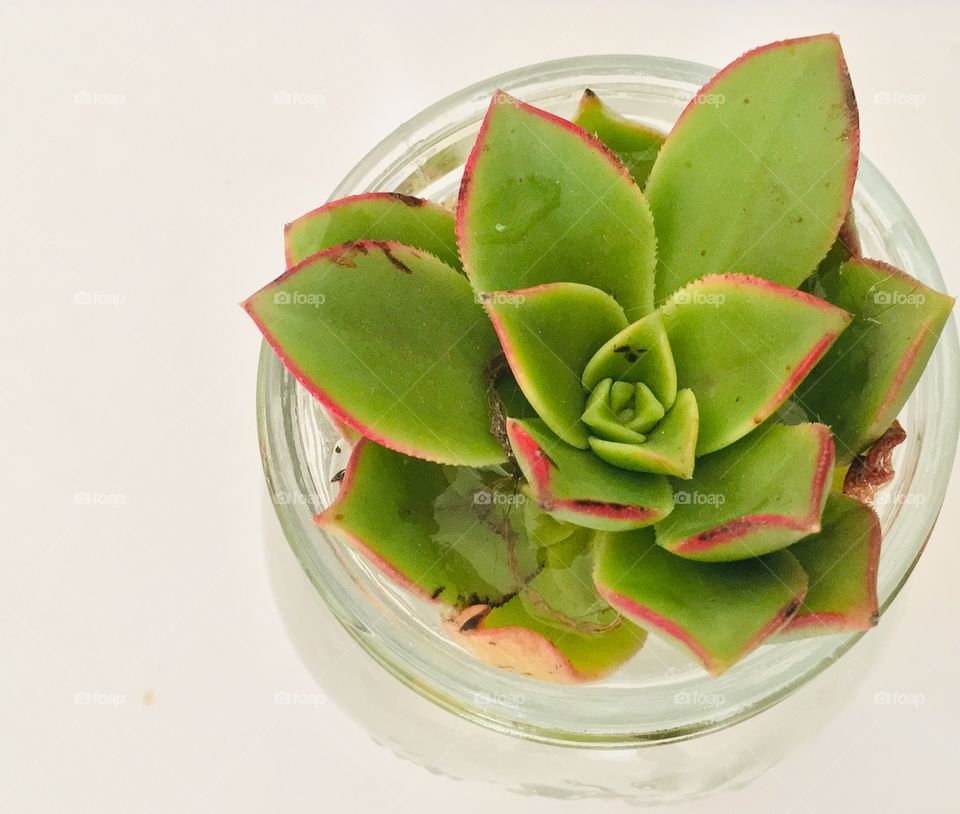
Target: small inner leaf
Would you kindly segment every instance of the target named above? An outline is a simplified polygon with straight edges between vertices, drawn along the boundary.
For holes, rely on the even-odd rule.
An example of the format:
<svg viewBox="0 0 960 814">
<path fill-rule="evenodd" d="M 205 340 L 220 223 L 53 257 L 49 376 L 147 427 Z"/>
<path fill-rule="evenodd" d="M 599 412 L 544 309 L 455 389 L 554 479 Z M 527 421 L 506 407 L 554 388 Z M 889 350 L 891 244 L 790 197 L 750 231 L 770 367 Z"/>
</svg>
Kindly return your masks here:
<svg viewBox="0 0 960 814">
<path fill-rule="evenodd" d="M 604 102 L 592 90 L 586 89 L 582 96 L 573 122 L 594 135 L 610 149 L 621 161 L 639 186 L 644 187 L 664 139 L 664 134 L 653 128 L 620 115 Z"/>
<path fill-rule="evenodd" d="M 589 441 L 592 451 L 604 461 L 620 468 L 633 471 L 669 475 L 684 479 L 690 478 L 694 472 L 695 454 L 699 423 L 699 416 L 696 398 L 691 390 L 685 389 L 679 392 L 671 408 L 645 439 L 639 442 L 622 441 L 612 437 L 613 433 L 600 437 L 591 437 Z"/>
<path fill-rule="evenodd" d="M 642 382 L 650 389 L 665 410 L 672 406 L 676 394 L 677 384 L 675 364 L 662 318 L 659 313 L 653 313 L 631 324 L 604 343 L 584 368 L 582 379 L 583 385 L 589 391 L 605 378 L 629 383 Z"/>
</svg>

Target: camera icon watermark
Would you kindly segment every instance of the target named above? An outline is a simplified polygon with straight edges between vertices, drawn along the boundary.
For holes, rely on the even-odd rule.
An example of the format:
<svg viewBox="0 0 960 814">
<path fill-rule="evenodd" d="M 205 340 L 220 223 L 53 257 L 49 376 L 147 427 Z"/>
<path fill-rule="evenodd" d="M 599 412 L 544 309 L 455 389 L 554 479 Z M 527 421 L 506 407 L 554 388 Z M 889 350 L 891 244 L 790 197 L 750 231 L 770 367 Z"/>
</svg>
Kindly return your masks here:
<svg viewBox="0 0 960 814">
<path fill-rule="evenodd" d="M 718 308 L 724 304 L 726 300 L 725 294 L 714 292 L 710 293 L 701 291 L 696 288 L 692 289 L 688 288 L 679 290 L 673 297 L 673 302 L 680 304 L 689 304 L 710 306 Z"/>
<path fill-rule="evenodd" d="M 489 303 L 497 305 L 506 305 L 517 306 L 523 304 L 526 298 L 525 295 L 516 293 L 511 291 L 505 291 L 485 292 L 479 291 L 474 293 L 474 301 L 478 304 L 484 304 Z"/>
<path fill-rule="evenodd" d="M 921 292 L 878 291 L 873 293 L 873 300 L 875 304 L 883 306 L 901 305 L 902 306 L 922 306 L 926 301 L 926 296 Z"/>
<path fill-rule="evenodd" d="M 678 490 L 674 492 L 673 498 L 675 505 L 697 505 L 720 506 L 726 502 L 725 494 L 719 493 L 691 492 L 682 490 Z"/>
<path fill-rule="evenodd" d="M 682 706 L 721 707 L 726 701 L 726 697 L 723 693 L 713 692 L 689 691 L 678 691 L 673 696 L 673 703 L 678 706 Z"/>
<path fill-rule="evenodd" d="M 104 506 L 114 508 L 118 508 L 126 503 L 126 495 L 122 493 L 92 492 L 87 491 L 79 491 L 73 494 L 73 501 L 75 505 L 82 506 Z"/>
<path fill-rule="evenodd" d="M 691 99 L 691 104 L 718 107 L 726 103 L 726 98 L 725 94 L 709 92 L 705 93 L 698 93 Z"/>
<path fill-rule="evenodd" d="M 319 107 L 326 103 L 326 98 L 324 94 L 320 93 L 310 93 L 294 90 L 290 91 L 289 90 L 278 91 L 273 94 L 273 100 L 274 104 L 284 106 Z"/>
<path fill-rule="evenodd" d="M 515 492 L 515 493 L 492 490 L 479 490 L 474 495 L 473 500 L 473 504 L 486 506 L 499 505 L 511 506 L 524 504 L 527 500 L 526 495 L 522 492 Z"/>
<path fill-rule="evenodd" d="M 73 296 L 73 304 L 80 306 L 103 306 L 118 307 L 126 301 L 125 295 L 118 293 L 114 293 L 84 290 L 75 292 Z"/>
<path fill-rule="evenodd" d="M 474 703 L 479 706 L 490 707 L 497 707 L 518 710 L 526 703 L 526 699 L 525 695 L 517 693 L 503 693 L 499 692 L 495 693 L 474 692 Z"/>
<path fill-rule="evenodd" d="M 910 93 L 899 91 L 892 91 L 886 90 L 875 93 L 873 99 L 875 104 L 884 106 L 891 105 L 898 105 L 915 107 L 919 107 L 926 103 L 926 95 L 922 93 Z"/>
<path fill-rule="evenodd" d="M 309 306 L 318 308 L 326 303 L 326 296 L 322 294 L 299 292 L 279 291 L 274 294 L 273 299 L 275 305 L 286 305 Z"/>
<path fill-rule="evenodd" d="M 125 694 L 100 691 L 81 690 L 74 693 L 73 699 L 73 703 L 79 706 L 92 706 L 111 707 L 116 708 L 126 703 L 126 698 Z"/>
<path fill-rule="evenodd" d="M 926 701 L 925 695 L 921 693 L 910 693 L 893 690 L 879 690 L 874 693 L 873 698 L 874 705 L 883 706 L 903 706 L 916 708 L 922 706 Z"/>
<path fill-rule="evenodd" d="M 73 104 L 83 106 L 102 106 L 118 108 L 126 103 L 126 95 L 119 93 L 111 93 L 96 91 L 81 90 L 73 93 Z"/>
</svg>

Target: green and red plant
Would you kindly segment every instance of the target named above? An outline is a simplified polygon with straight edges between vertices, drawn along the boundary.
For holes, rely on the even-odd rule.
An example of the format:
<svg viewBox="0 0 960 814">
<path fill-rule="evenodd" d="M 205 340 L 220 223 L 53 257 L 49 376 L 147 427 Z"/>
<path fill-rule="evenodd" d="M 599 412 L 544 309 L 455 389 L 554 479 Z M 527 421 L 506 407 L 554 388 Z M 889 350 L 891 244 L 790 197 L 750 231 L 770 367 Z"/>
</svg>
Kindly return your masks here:
<svg viewBox="0 0 960 814">
<path fill-rule="evenodd" d="M 876 622 L 880 526 L 870 505 L 833 489 L 837 474 L 879 442 L 885 456 L 896 439 L 887 433 L 924 370 L 954 301 L 884 263 L 861 258 L 850 206 L 859 155 L 859 117 L 839 41 L 826 35 L 769 44 L 748 53 L 718 73 L 691 101 L 668 136 L 620 116 L 588 89 L 571 122 L 498 91 L 493 97 L 464 170 L 455 213 L 428 201 L 388 192 L 336 200 L 287 225 L 286 271 L 243 304 L 283 363 L 356 441 L 337 499 L 316 518 L 319 525 L 356 548 L 389 578 L 444 610 L 444 627 L 466 648 L 495 665 L 556 682 L 588 681 L 617 668 L 642 647 L 649 629 L 684 645 L 711 673 L 720 673 L 767 639 L 867 628 Z"/>
</svg>

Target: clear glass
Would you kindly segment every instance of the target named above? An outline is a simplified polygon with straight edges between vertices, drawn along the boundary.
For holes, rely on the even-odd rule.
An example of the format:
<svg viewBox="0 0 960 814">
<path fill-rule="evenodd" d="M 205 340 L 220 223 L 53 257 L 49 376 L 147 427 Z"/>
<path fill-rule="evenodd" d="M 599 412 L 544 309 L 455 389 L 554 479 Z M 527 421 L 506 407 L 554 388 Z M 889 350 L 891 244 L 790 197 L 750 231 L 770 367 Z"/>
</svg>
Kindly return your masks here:
<svg viewBox="0 0 960 814">
<path fill-rule="evenodd" d="M 264 345 L 257 389 L 260 439 L 268 488 L 285 537 L 303 571 L 297 576 L 276 565 L 281 554 L 273 550 L 278 599 L 307 662 L 316 664 L 318 680 L 401 753 L 454 775 L 500 779 L 517 789 L 564 796 L 619 796 L 641 803 L 683 798 L 740 782 L 767 764 L 780 749 L 765 740 L 773 731 L 747 721 L 803 687 L 856 645 L 863 634 L 845 634 L 763 646 L 721 677 L 711 677 L 671 644 L 653 639 L 628 666 L 601 682 L 573 687 L 542 683 L 483 665 L 452 642 L 441 632 L 437 610 L 391 584 L 354 551 L 322 533 L 311 520 L 337 493 L 331 477 L 345 465 L 349 450 L 319 406 Z M 583 89 L 589 86 L 623 113 L 666 131 L 713 69 L 694 63 L 640 56 L 595 56 L 544 63 L 491 78 L 435 104 L 390 134 L 349 173 L 330 198 L 375 190 L 396 190 L 445 202 L 455 198 L 462 169 L 491 94 L 498 87 L 559 115 L 570 116 Z M 957 335 L 952 318 L 926 371 L 900 418 L 909 436 L 895 454 L 896 478 L 881 494 L 877 506 L 884 533 L 878 589 L 884 615 L 910 573 L 927 540 L 943 500 L 957 442 L 958 412 L 942 409 L 958 392 Z M 945 286 L 922 232 L 899 197 L 873 165 L 862 156 L 853 203 L 865 254 L 897 265 L 935 289 Z M 520 775 L 522 763 L 505 764 L 501 755 L 517 752 L 516 738 L 526 741 L 525 755 L 587 755 L 602 750 L 606 759 L 584 758 L 576 765 L 604 767 L 583 779 L 557 759 L 547 760 L 530 785 Z M 344 629 L 374 661 L 350 657 L 351 676 L 323 659 L 324 647 L 344 649 Z M 407 726 L 389 725 L 402 711 L 371 717 L 368 709 L 398 692 L 417 717 L 407 716 Z M 424 726 L 474 744 L 468 766 L 461 750 L 449 750 L 442 761 L 431 745 L 438 742 Z M 615 780 L 609 766 L 633 759 L 626 784 Z M 823 692 L 804 717 L 810 723 L 830 707 Z M 731 736 L 739 744 L 749 731 L 762 732 L 746 750 L 730 750 Z M 710 733 L 701 746 L 669 750 L 664 747 Z M 306 574 L 315 602 L 305 598 L 296 583 Z M 404 685 L 432 703 L 416 701 Z M 729 765 L 736 751 L 743 765 Z"/>
</svg>

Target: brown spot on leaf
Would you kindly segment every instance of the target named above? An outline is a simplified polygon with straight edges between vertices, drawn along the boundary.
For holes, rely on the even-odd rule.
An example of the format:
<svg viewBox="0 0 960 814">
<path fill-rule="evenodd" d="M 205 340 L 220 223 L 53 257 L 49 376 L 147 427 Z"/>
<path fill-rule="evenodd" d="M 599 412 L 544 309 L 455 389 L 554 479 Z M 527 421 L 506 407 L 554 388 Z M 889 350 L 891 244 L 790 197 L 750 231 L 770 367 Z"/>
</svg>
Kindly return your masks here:
<svg viewBox="0 0 960 814">
<path fill-rule="evenodd" d="M 390 246 L 388 243 L 381 241 L 377 241 L 376 244 L 382 251 L 385 257 L 390 261 L 392 265 L 400 271 L 406 274 L 412 274 L 412 269 L 400 260 L 393 254 Z"/>
<path fill-rule="evenodd" d="M 422 207 L 426 202 L 424 199 L 397 192 L 390 192 L 389 195 L 399 202 L 407 206 L 414 207 Z"/>
<path fill-rule="evenodd" d="M 489 612 L 490 608 L 483 608 L 477 613 L 469 618 L 460 625 L 460 632 L 468 632 L 478 627 Z"/>
<path fill-rule="evenodd" d="M 345 469 L 342 469 L 336 473 L 331 479 L 331 483 L 338 483 L 342 482 L 345 476 Z"/>
<path fill-rule="evenodd" d="M 879 489 L 891 481 L 895 474 L 892 464 L 893 450 L 907 438 L 906 433 L 899 421 L 895 420 L 882 436 L 864 453 L 854 458 L 845 476 L 843 487 L 843 493 L 860 501 L 869 504 L 873 502 Z"/>
<path fill-rule="evenodd" d="M 801 605 L 801 601 L 798 599 L 794 599 L 783 609 L 782 618 L 786 620 L 790 619 L 797 611 Z"/>
<path fill-rule="evenodd" d="M 336 265 L 343 267 L 356 268 L 356 262 L 345 253 L 334 253 L 329 255 L 330 261 Z M 353 248 L 351 245 L 349 248 Z"/>
<path fill-rule="evenodd" d="M 358 253 L 366 255 L 368 252 L 368 247 L 364 242 L 358 241 L 348 241 L 342 244 L 342 252 L 356 251 Z"/>
</svg>

